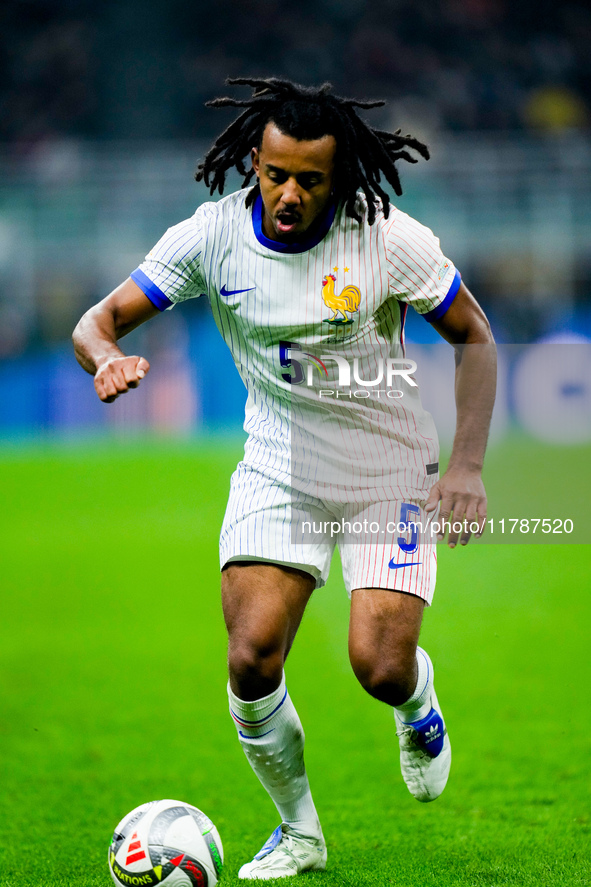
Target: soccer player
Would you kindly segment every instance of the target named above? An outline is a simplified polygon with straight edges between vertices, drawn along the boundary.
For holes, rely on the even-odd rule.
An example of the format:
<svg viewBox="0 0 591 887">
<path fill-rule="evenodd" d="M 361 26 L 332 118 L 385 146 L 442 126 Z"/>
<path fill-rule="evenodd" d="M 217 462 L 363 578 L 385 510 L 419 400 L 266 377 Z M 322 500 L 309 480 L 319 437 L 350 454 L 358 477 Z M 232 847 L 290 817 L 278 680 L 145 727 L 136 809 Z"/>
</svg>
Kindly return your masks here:
<svg viewBox="0 0 591 887">
<path fill-rule="evenodd" d="M 139 384 L 150 368 L 144 356 L 125 356 L 116 342 L 130 330 L 183 300 L 205 295 L 248 391 L 245 454 L 233 476 L 220 545 L 223 609 L 229 637 L 229 697 L 231 714 L 248 761 L 276 806 L 282 821 L 259 853 L 239 870 L 240 879 L 266 879 L 326 868 L 326 847 L 304 764 L 304 733 L 285 683 L 284 664 L 312 592 L 324 584 L 335 544 L 339 545 L 346 588 L 351 598 L 349 653 L 355 675 L 369 694 L 393 708 L 403 776 L 411 793 L 421 802 L 434 800 L 446 785 L 451 759 L 450 742 L 433 684 L 433 666 L 427 653 L 417 645 L 424 607 L 432 602 L 436 565 L 434 537 L 426 532 L 438 513 L 438 538 L 446 537 L 451 548 L 481 533 L 487 513 L 481 473 L 495 389 L 494 345 L 487 319 L 431 231 L 392 206 L 381 180 L 402 193 L 395 162 L 429 156 L 425 146 L 409 136 L 375 130 L 355 110 L 384 104 L 338 98 L 327 85 L 315 90 L 280 80 L 239 79 L 228 82 L 253 87 L 246 99 L 220 98 L 208 104 L 243 109 L 210 149 L 195 177 L 223 193 L 227 170 L 235 167 L 245 178 L 242 190 L 199 207 L 193 217 L 169 229 L 130 278 L 84 315 L 74 333 L 76 357 L 91 375 L 99 398 L 108 403 Z M 455 347 L 457 424 L 452 454 L 445 474 L 438 480 L 438 441 L 430 416 L 422 410 L 410 363 L 403 354 L 403 322 L 409 304 Z"/>
</svg>

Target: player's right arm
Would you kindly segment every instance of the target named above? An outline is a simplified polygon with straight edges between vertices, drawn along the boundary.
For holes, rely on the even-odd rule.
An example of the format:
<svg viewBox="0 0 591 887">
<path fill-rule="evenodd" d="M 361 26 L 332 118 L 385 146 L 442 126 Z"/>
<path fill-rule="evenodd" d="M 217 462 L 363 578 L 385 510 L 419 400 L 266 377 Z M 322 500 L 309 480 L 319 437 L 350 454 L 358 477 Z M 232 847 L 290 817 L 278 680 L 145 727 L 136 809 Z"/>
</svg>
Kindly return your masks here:
<svg viewBox="0 0 591 887">
<path fill-rule="evenodd" d="M 73 339 L 76 357 L 81 366 L 94 377 L 94 385 L 100 399 L 104 402 L 112 402 L 121 394 L 137 386 L 149 369 L 149 362 L 141 356 L 126 356 L 116 344 L 119 339 L 160 312 L 130 277 L 104 299 L 85 313 L 74 330 Z"/>
</svg>

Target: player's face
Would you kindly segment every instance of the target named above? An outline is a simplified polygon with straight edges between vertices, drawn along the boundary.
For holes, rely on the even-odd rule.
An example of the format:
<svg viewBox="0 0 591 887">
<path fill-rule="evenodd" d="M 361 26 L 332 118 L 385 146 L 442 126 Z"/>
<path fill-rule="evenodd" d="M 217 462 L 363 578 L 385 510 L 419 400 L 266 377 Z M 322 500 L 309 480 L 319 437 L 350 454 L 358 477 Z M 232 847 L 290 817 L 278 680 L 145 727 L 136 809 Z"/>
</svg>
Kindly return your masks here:
<svg viewBox="0 0 591 887">
<path fill-rule="evenodd" d="M 264 209 L 263 218 L 263 232 L 269 239 L 288 242 L 301 238 L 321 215 L 330 202 L 334 176 L 334 165 L 336 142 L 331 134 L 316 140 L 297 140 L 281 132 L 274 123 L 269 123 L 264 131 L 260 149 L 253 149 L 251 154 L 253 167 L 258 177 Z"/>
</svg>

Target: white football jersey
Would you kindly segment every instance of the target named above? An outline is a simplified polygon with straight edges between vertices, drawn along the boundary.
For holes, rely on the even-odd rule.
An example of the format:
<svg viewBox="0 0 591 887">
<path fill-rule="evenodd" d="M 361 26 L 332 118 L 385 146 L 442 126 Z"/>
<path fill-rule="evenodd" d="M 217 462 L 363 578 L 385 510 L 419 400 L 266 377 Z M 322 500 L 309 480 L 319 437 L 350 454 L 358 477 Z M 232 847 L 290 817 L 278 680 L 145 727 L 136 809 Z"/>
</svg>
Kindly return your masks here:
<svg viewBox="0 0 591 887">
<path fill-rule="evenodd" d="M 437 476 L 438 442 L 432 419 L 423 409 L 412 373 L 416 367 L 404 357 L 403 326 L 408 304 L 431 321 L 443 315 L 458 291 L 461 279 L 452 262 L 445 258 L 433 232 L 392 206 L 387 220 L 379 209 L 373 226 L 346 216 L 343 206 L 331 207 L 308 240 L 294 245 L 270 240 L 262 233 L 262 198 L 246 209 L 246 190 L 200 206 L 193 217 L 169 229 L 131 277 L 160 310 L 203 294 L 209 298 L 213 315 L 247 389 L 245 461 L 274 479 L 331 501 L 379 501 L 392 498 L 423 498 Z M 360 194 L 357 208 L 365 219 L 365 198 Z"/>
</svg>

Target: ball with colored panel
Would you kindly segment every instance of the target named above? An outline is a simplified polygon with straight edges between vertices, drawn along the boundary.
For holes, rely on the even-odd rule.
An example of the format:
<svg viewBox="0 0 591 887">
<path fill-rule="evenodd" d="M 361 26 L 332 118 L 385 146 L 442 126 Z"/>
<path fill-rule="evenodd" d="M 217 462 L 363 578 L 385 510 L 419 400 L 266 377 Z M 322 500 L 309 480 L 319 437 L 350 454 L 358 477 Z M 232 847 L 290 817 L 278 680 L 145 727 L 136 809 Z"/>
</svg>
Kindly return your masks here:
<svg viewBox="0 0 591 887">
<path fill-rule="evenodd" d="M 201 811 L 188 803 L 168 799 L 146 803 L 134 809 L 120 821 L 115 829 L 108 854 L 109 868 L 116 887 L 160 887 L 214 887 L 219 879 L 223 862 L 223 850 L 219 833 L 210 819 Z"/>
</svg>

